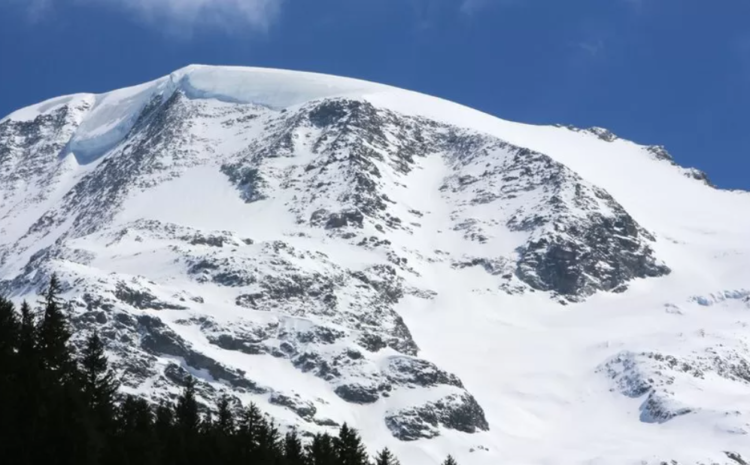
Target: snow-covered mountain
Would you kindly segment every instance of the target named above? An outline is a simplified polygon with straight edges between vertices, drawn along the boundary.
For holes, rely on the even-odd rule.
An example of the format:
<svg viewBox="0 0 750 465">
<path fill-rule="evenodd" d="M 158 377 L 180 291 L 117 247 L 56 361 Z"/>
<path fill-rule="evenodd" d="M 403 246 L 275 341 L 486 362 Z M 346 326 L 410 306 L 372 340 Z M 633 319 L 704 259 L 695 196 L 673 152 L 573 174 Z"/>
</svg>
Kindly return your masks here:
<svg viewBox="0 0 750 465">
<path fill-rule="evenodd" d="M 96 327 L 105 339 L 126 391 L 157 400 L 174 396 L 189 374 L 199 377 L 202 400 L 208 405 L 225 390 L 244 402 L 255 402 L 283 426 L 310 432 L 330 430 L 347 421 L 358 428 L 371 447 L 390 446 L 405 464 L 435 464 L 450 452 L 463 464 L 744 464 L 750 449 L 750 192 L 716 190 L 702 172 L 678 166 L 663 147 L 637 145 L 600 128 L 544 127 L 507 122 L 437 98 L 353 79 L 275 70 L 192 66 L 147 84 L 99 95 L 81 94 L 53 99 L 18 111 L 0 120 L 0 290 L 16 300 L 31 299 L 54 271 L 65 284 L 78 340 Z"/>
</svg>

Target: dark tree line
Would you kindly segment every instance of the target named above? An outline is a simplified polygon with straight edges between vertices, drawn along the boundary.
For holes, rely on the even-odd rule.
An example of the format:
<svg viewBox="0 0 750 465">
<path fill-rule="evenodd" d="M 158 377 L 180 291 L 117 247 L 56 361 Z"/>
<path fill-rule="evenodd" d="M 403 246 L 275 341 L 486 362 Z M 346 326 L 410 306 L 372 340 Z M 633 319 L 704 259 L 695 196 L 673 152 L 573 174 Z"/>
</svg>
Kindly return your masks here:
<svg viewBox="0 0 750 465">
<path fill-rule="evenodd" d="M 344 424 L 336 436 L 318 434 L 305 444 L 295 432 L 282 435 L 254 404 L 242 409 L 234 407 L 229 397 L 221 397 L 215 414 L 201 414 L 196 397 L 195 382 L 190 379 L 175 404 L 163 403 L 154 408 L 144 399 L 118 394 L 118 382 L 107 361 L 102 340 L 94 332 L 79 353 L 68 343 L 71 335 L 59 296 L 59 281 L 53 276 L 36 312 L 25 302 L 17 312 L 12 302 L 0 297 L 0 457 L 13 458 L 12 463 L 19 465 L 308 465 L 398 465 L 398 461 L 388 449 L 382 450 L 370 461 L 358 432 Z M 455 465 L 455 461 L 449 456 L 443 465 Z"/>
</svg>

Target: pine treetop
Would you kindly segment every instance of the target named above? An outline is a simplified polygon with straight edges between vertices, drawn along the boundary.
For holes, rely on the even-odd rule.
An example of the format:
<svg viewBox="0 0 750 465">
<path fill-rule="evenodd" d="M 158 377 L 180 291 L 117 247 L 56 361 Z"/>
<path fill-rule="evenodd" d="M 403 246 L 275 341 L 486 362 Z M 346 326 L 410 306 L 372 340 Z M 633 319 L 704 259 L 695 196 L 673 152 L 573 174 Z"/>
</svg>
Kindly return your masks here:
<svg viewBox="0 0 750 465">
<path fill-rule="evenodd" d="M 457 465 L 457 463 L 454 458 L 450 455 L 449 455 L 443 463 L 442 465 Z"/>
<path fill-rule="evenodd" d="M 400 465 L 400 463 L 388 448 L 385 448 L 376 455 L 374 465 Z"/>
</svg>

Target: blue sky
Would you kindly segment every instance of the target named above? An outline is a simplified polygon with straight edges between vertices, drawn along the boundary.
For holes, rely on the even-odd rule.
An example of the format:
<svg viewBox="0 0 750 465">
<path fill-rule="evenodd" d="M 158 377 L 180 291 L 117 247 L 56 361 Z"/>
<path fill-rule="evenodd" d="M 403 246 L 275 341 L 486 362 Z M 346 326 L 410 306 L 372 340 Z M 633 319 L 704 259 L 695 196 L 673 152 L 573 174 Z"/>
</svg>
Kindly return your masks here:
<svg viewBox="0 0 750 465">
<path fill-rule="evenodd" d="M 0 0 L 0 114 L 57 95 L 78 92 L 99 92 L 147 81 L 191 63 L 264 66 L 322 72 L 373 80 L 444 97 L 511 120 L 607 127 L 623 137 L 644 143 L 665 145 L 681 164 L 703 168 L 720 187 L 750 189 L 750 0 L 116 0 Z"/>
</svg>

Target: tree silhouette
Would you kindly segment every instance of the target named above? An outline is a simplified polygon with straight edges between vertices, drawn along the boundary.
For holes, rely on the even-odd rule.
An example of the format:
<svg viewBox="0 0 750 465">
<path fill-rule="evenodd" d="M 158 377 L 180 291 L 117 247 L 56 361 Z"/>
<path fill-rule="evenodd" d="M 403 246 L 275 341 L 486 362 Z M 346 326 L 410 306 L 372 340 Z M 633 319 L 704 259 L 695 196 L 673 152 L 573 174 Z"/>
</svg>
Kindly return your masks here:
<svg viewBox="0 0 750 465">
<path fill-rule="evenodd" d="M 54 275 L 37 310 L 43 317 L 38 321 L 28 303 L 21 304 L 19 317 L 11 301 L 0 297 L 0 439 L 0 457 L 12 457 L 13 465 L 202 465 L 206 463 L 223 465 L 369 465 L 365 448 L 358 433 L 347 425 L 342 426 L 335 438 L 327 434 L 317 434 L 305 447 L 295 431 L 288 432 L 283 436 L 254 403 L 236 414 L 232 399 L 226 395 L 220 398 L 213 412 L 199 404 L 199 382 L 190 376 L 175 403 L 164 401 L 155 408 L 145 399 L 118 395 L 118 381 L 107 360 L 104 343 L 97 333 L 90 334 L 79 354 L 69 342 L 71 337 L 64 312 L 65 304 L 59 297 L 61 285 Z M 396 458 L 386 448 L 377 455 L 375 465 L 398 465 Z M 446 465 L 455 465 L 455 461 L 446 461 Z"/>
<path fill-rule="evenodd" d="M 457 465 L 457 463 L 454 458 L 450 455 L 449 455 L 443 463 L 442 465 Z"/>
<path fill-rule="evenodd" d="M 368 465 L 369 460 L 364 446 L 359 435 L 355 429 L 350 429 L 346 423 L 340 428 L 338 437 L 334 440 L 334 444 L 337 457 L 337 465 Z"/>
<path fill-rule="evenodd" d="M 400 465 L 399 461 L 395 457 L 388 448 L 385 448 L 376 455 L 374 465 Z"/>
</svg>

